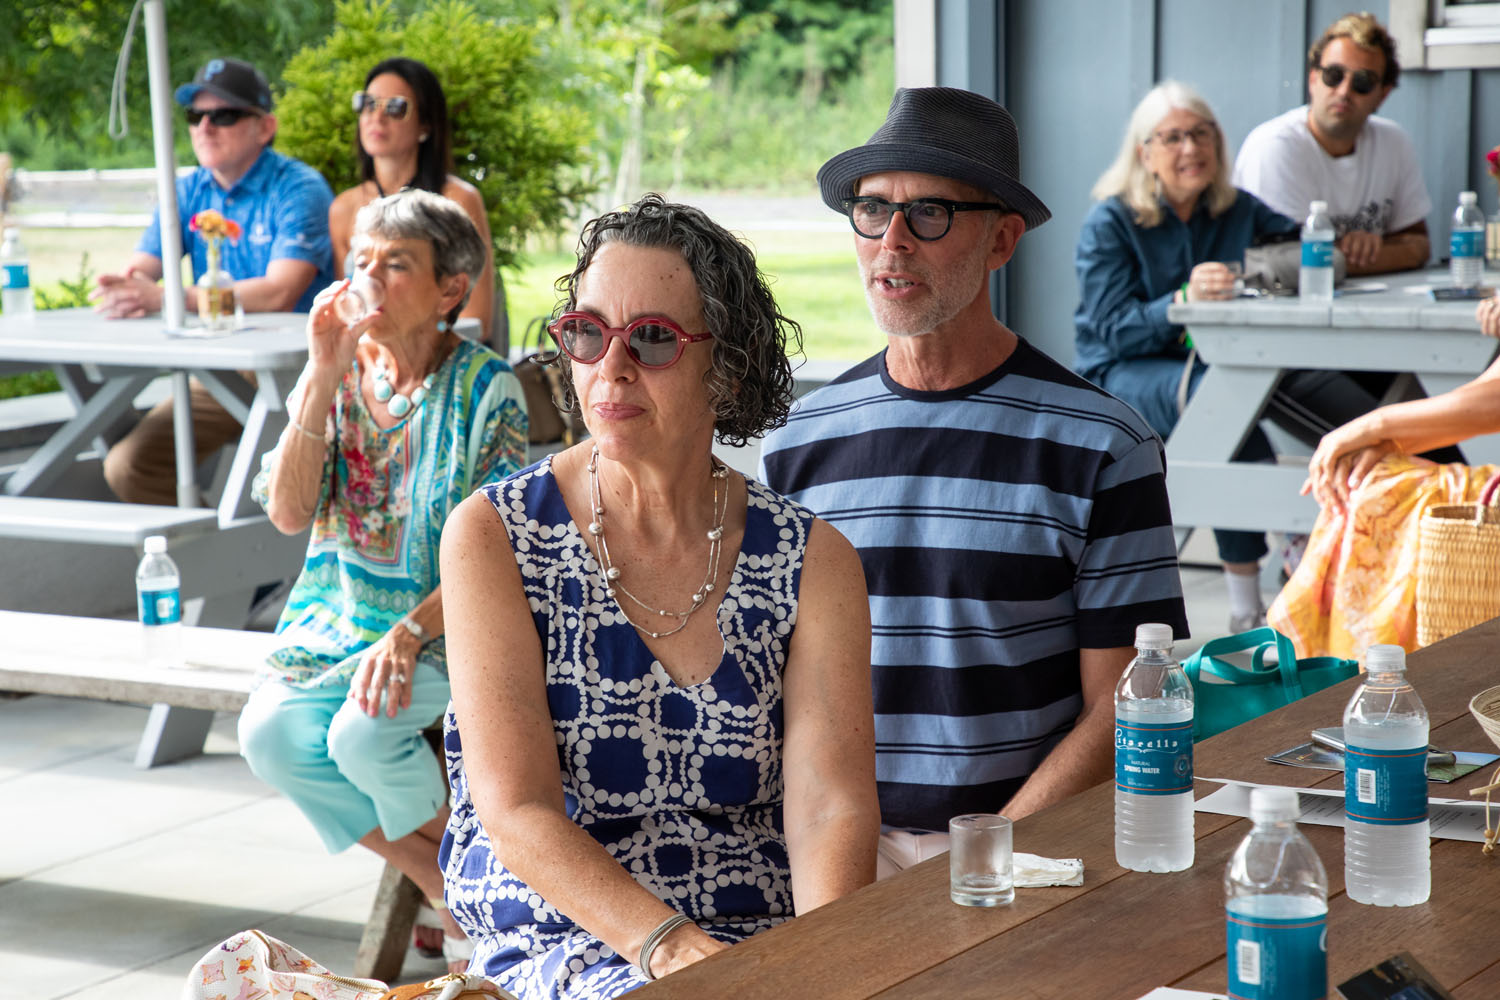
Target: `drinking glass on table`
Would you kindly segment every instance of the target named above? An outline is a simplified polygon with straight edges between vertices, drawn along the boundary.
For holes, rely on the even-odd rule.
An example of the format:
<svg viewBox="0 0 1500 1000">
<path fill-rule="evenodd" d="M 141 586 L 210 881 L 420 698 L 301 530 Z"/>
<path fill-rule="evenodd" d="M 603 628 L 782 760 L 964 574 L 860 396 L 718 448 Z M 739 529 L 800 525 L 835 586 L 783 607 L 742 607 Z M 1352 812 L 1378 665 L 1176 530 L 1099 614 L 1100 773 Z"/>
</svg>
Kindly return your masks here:
<svg viewBox="0 0 1500 1000">
<path fill-rule="evenodd" d="M 1244 270 L 1243 260 L 1230 260 L 1222 262 L 1234 279 L 1232 297 L 1238 298 L 1245 293 Z"/>
<path fill-rule="evenodd" d="M 972 814 L 955 817 L 949 823 L 950 849 L 950 898 L 960 905 L 988 907 L 1010 904 L 1014 898 L 1012 823 L 1007 817 L 994 814 Z"/>
</svg>

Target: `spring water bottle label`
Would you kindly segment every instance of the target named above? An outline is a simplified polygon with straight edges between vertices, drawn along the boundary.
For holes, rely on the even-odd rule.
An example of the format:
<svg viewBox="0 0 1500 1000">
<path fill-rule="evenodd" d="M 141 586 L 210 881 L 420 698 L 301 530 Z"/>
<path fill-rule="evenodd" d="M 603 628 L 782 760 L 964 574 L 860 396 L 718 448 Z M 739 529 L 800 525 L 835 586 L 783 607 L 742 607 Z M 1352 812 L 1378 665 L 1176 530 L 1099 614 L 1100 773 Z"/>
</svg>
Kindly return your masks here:
<svg viewBox="0 0 1500 1000">
<path fill-rule="evenodd" d="M 138 595 L 139 601 L 139 619 L 143 625 L 170 625 L 180 621 L 180 592 L 176 589 L 155 591 L 140 591 Z"/>
<path fill-rule="evenodd" d="M 1450 235 L 1450 257 L 1479 257 L 1483 255 L 1483 247 L 1484 233 L 1480 231 L 1455 229 Z"/>
<path fill-rule="evenodd" d="M 1327 915 L 1285 918 L 1249 916 L 1230 908 L 1226 918 L 1227 940 L 1228 994 L 1234 1000 L 1317 1000 L 1327 995 Z"/>
<path fill-rule="evenodd" d="M 1116 785 L 1119 790 L 1148 795 L 1168 795 L 1189 792 L 1193 788 L 1192 720 L 1173 723 L 1153 723 L 1130 721 L 1117 716 L 1115 734 Z"/>
<path fill-rule="evenodd" d="M 8 263 L 3 266 L 3 287 L 7 290 L 22 290 L 29 289 L 29 269 L 27 263 Z"/>
<path fill-rule="evenodd" d="M 1306 240 L 1302 242 L 1301 267 L 1331 267 L 1333 263 L 1333 242 L 1326 240 Z"/>
<path fill-rule="evenodd" d="M 1385 750 L 1369 749 L 1348 745 L 1345 752 L 1345 799 L 1346 815 L 1349 820 L 1375 825 L 1408 825 L 1425 821 L 1428 815 L 1426 764 L 1427 747 Z"/>
</svg>

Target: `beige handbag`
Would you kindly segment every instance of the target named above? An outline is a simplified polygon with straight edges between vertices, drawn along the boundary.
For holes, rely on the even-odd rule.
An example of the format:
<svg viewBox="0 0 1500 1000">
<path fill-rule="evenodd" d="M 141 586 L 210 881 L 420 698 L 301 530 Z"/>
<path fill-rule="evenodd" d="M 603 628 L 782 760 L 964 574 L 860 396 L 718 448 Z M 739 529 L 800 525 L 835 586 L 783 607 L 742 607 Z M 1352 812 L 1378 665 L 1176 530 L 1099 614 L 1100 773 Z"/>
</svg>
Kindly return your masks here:
<svg viewBox="0 0 1500 1000">
<path fill-rule="evenodd" d="M 235 935 L 211 949 L 195 964 L 181 993 L 182 1000 L 235 1000 L 242 997 L 257 1000 L 517 1000 L 514 995 L 480 976 L 449 974 L 426 982 L 389 989 L 378 980 L 350 978 L 334 974 L 293 947 L 258 930 L 247 930 Z"/>
<path fill-rule="evenodd" d="M 1416 598 L 1418 646 L 1425 646 L 1500 615 L 1500 510 L 1493 505 L 1500 486 L 1500 473 L 1486 483 L 1477 504 L 1435 506 L 1426 510 L 1421 523 Z"/>
</svg>

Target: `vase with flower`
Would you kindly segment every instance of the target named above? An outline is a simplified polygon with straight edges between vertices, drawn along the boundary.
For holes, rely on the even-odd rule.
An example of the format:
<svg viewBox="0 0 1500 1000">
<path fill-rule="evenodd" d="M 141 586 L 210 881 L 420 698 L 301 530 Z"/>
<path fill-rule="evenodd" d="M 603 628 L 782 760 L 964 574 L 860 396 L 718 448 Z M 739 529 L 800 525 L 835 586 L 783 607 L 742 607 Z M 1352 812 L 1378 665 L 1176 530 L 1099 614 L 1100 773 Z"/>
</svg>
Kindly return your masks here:
<svg viewBox="0 0 1500 1000">
<path fill-rule="evenodd" d="M 189 229 L 203 237 L 206 247 L 206 269 L 197 282 L 198 311 L 205 333 L 226 333 L 239 324 L 243 314 L 235 293 L 233 277 L 220 267 L 220 254 L 222 242 L 227 239 L 236 244 L 242 231 L 238 223 L 211 209 L 206 209 L 193 215 L 189 222 Z"/>
<path fill-rule="evenodd" d="M 1489 216 L 1486 226 L 1486 265 L 1492 268 L 1500 268 L 1500 212 Z M 1500 144 L 1486 153 L 1487 171 L 1500 188 Z"/>
</svg>

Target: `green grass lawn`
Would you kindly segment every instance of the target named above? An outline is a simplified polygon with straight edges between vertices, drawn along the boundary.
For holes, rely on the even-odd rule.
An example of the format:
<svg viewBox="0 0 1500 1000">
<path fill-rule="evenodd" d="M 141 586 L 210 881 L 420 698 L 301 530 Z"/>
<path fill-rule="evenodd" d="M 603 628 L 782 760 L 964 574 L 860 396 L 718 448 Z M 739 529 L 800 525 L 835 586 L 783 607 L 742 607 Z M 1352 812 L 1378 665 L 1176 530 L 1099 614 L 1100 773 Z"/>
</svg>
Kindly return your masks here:
<svg viewBox="0 0 1500 1000">
<path fill-rule="evenodd" d="M 743 234 L 756 249 L 759 264 L 770 280 L 782 312 L 803 326 L 805 356 L 818 361 L 858 361 L 880 349 L 884 340 L 871 321 L 858 278 L 849 234 L 842 232 L 749 231 Z M 95 274 L 120 268 L 133 250 L 140 233 L 129 229 L 25 229 L 24 237 L 30 255 L 33 286 L 45 288 L 63 279 L 76 279 L 87 253 L 87 268 Z M 557 298 L 552 283 L 573 266 L 573 254 L 567 250 L 529 253 L 523 266 L 505 274 L 513 342 L 518 343 L 530 318 L 551 314 Z"/>
</svg>

